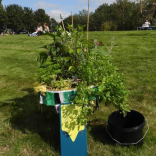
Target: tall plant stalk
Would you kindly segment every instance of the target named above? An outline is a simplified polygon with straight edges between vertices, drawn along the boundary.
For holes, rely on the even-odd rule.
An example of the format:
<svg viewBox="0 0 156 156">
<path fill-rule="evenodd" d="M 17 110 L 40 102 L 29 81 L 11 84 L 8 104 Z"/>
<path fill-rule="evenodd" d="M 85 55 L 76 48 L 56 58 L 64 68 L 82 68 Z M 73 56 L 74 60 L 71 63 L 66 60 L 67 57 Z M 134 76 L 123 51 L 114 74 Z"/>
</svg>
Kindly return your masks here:
<svg viewBox="0 0 156 156">
<path fill-rule="evenodd" d="M 88 37 L 89 25 L 89 8 L 90 0 L 88 0 L 88 10 L 87 23 L 87 39 L 88 41 Z"/>
</svg>

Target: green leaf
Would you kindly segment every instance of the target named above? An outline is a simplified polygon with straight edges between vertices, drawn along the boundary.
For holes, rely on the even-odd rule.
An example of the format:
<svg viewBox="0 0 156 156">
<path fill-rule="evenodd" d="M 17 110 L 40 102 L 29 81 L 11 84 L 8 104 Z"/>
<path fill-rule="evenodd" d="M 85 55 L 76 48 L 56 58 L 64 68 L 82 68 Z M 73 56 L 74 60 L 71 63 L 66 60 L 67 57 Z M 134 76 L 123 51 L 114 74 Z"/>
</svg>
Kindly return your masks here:
<svg viewBox="0 0 156 156">
<path fill-rule="evenodd" d="M 77 48 L 77 52 L 79 55 L 82 51 L 83 50 L 79 48 L 78 50 Z"/>
<path fill-rule="evenodd" d="M 67 69 L 70 71 L 75 67 L 73 66 L 71 66 Z"/>
<path fill-rule="evenodd" d="M 74 50 L 73 49 L 69 49 L 69 54 L 75 53 L 74 52 Z"/>
</svg>

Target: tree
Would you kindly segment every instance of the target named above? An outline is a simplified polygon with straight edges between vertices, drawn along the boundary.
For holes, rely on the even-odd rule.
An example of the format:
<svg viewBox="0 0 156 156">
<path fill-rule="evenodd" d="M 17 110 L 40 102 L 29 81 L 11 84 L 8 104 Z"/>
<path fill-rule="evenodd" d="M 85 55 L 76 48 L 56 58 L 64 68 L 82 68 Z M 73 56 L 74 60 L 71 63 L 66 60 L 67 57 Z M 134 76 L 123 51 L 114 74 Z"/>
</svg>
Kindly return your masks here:
<svg viewBox="0 0 156 156">
<path fill-rule="evenodd" d="M 51 18 L 50 21 L 51 24 L 49 25 L 50 31 L 54 32 L 56 29 L 54 29 L 58 26 L 58 22 L 53 18 Z"/>
<path fill-rule="evenodd" d="M 117 0 L 117 5 L 118 7 L 116 9 L 117 17 L 116 15 L 117 19 L 118 29 L 121 30 L 126 30 L 129 28 L 126 28 L 126 26 L 131 24 L 130 17 L 131 11 L 129 3 L 127 0 Z M 127 23 L 128 21 L 128 25 Z"/>
<path fill-rule="evenodd" d="M 130 0 L 117 0 L 116 3 L 110 4 L 111 5 L 105 4 L 104 4 L 98 7 L 93 15 L 95 23 L 95 29 L 98 30 L 134 30 L 139 24 L 139 18 L 140 14 L 137 5 L 137 3 L 129 1 Z"/>
<path fill-rule="evenodd" d="M 0 27 L 1 31 L 3 28 L 7 23 L 7 16 L 6 12 L 3 7 L 2 2 L 2 0 L 0 0 Z"/>
<path fill-rule="evenodd" d="M 36 23 L 37 25 L 37 23 L 41 23 L 43 26 L 43 23 L 47 23 L 47 25 L 50 25 L 51 24 L 50 20 L 50 16 L 46 14 L 44 9 L 39 9 L 34 12 L 34 16 Z"/>
<path fill-rule="evenodd" d="M 87 28 L 87 19 L 88 11 L 84 9 L 81 11 L 79 11 L 78 18 L 79 25 L 84 25 L 84 30 L 88 29 Z"/>
<path fill-rule="evenodd" d="M 24 13 L 22 7 L 18 5 L 14 4 L 12 5 L 8 5 L 6 8 L 7 15 L 8 19 L 8 22 L 7 27 L 13 29 L 15 31 L 17 31 L 19 29 L 23 29 L 24 27 L 23 23 L 23 19 Z"/>
<path fill-rule="evenodd" d="M 66 29 L 68 26 L 69 23 L 71 26 L 72 22 L 72 17 L 70 16 L 68 16 L 68 17 L 64 19 L 64 24 Z M 77 26 L 75 23 L 75 14 L 73 17 L 73 22 L 75 27 Z M 58 24 L 61 25 L 61 22 Z"/>
<path fill-rule="evenodd" d="M 94 13 L 91 12 L 89 16 L 89 31 L 95 31 L 96 29 L 96 19 L 94 19 Z"/>
<path fill-rule="evenodd" d="M 102 23 L 107 22 L 105 21 L 110 21 L 111 19 L 110 15 L 111 11 L 110 12 L 109 5 L 107 4 L 102 4 L 104 5 L 100 5 L 95 11 L 94 15 L 93 16 L 95 23 L 95 28 L 96 30 L 100 30 Z"/>
<path fill-rule="evenodd" d="M 34 27 L 36 27 L 36 25 L 34 17 L 33 10 L 27 7 L 24 7 L 24 8 L 23 12 L 24 10 L 23 21 L 24 28 L 25 28 L 29 31 L 34 31 Z"/>
<path fill-rule="evenodd" d="M 86 30 L 87 20 L 87 10 L 82 10 L 81 12 L 80 10 L 78 14 L 74 14 L 73 17 L 73 24 L 75 28 L 77 28 L 79 24 L 80 25 L 83 25 L 84 26 L 84 30 Z M 72 24 L 72 17 L 70 16 L 64 19 L 65 28 L 66 26 L 67 28 L 67 24 Z"/>
<path fill-rule="evenodd" d="M 144 20 L 149 20 L 151 23 L 153 19 L 153 15 L 155 7 L 153 5 L 152 7 L 153 0 L 143 0 L 145 1 L 140 1 L 142 2 L 138 3 L 138 5 L 140 9 L 139 11 L 140 13 L 141 20 L 140 20 L 142 23 L 146 21 Z"/>
</svg>

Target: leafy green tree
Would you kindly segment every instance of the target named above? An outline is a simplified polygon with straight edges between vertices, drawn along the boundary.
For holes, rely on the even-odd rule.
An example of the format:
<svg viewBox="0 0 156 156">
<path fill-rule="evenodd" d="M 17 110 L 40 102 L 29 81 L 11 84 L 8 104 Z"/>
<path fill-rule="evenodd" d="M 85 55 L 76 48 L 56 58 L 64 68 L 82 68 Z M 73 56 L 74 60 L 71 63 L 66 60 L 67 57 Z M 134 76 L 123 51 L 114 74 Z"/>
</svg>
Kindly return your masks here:
<svg viewBox="0 0 156 156">
<path fill-rule="evenodd" d="M 95 11 L 94 15 L 93 16 L 95 23 L 95 28 L 96 30 L 100 30 L 101 28 L 102 23 L 107 22 L 105 21 L 110 21 L 111 20 L 110 13 L 111 15 L 111 10 L 109 9 L 109 5 L 107 4 L 102 4 L 104 5 L 100 5 Z"/>
<path fill-rule="evenodd" d="M 58 26 L 58 22 L 53 18 L 51 18 L 50 21 L 50 26 L 49 24 L 50 31 L 54 32 L 55 30 L 56 32 L 56 27 Z"/>
<path fill-rule="evenodd" d="M 1 31 L 3 28 L 7 23 L 7 17 L 6 12 L 3 7 L 2 2 L 2 0 L 0 0 L 0 27 Z"/>
<path fill-rule="evenodd" d="M 79 12 L 78 14 L 74 14 L 73 17 L 73 24 L 74 28 L 78 28 L 78 25 L 80 25 L 84 26 L 84 30 L 88 29 L 87 28 L 86 25 L 87 27 L 87 14 L 88 14 L 87 10 L 82 9 L 84 10 L 80 11 Z M 68 24 L 72 24 L 72 17 L 70 16 L 68 17 L 65 19 L 64 18 L 64 22 L 66 29 L 68 26 Z M 93 22 L 92 14 L 91 12 L 90 15 L 90 24 L 91 22 L 92 20 Z M 94 25 L 93 23 L 91 27 L 93 30 Z"/>
<path fill-rule="evenodd" d="M 114 6 L 115 6 L 114 9 L 116 14 L 114 16 L 118 25 L 118 30 L 135 30 L 138 26 L 142 26 L 146 19 L 150 21 L 152 20 L 153 10 L 154 8 L 152 6 L 153 1 L 151 0 L 145 0 L 134 2 L 126 0 L 117 0 Z"/>
<path fill-rule="evenodd" d="M 82 11 L 79 11 L 78 18 L 79 25 L 84 25 L 84 30 L 86 30 L 87 29 L 86 25 L 87 27 L 87 16 L 88 14 L 87 10 L 83 9 Z"/>
<path fill-rule="evenodd" d="M 91 12 L 90 14 L 89 21 L 89 31 L 96 31 L 96 19 L 94 17 L 94 13 Z"/>
<path fill-rule="evenodd" d="M 72 17 L 70 16 L 68 16 L 68 17 L 64 19 L 64 24 L 66 29 L 68 26 L 68 24 L 72 24 Z M 75 27 L 78 25 L 75 25 L 75 24 L 75 15 L 73 15 L 73 20 L 74 22 L 73 22 Z M 61 22 L 58 24 L 61 25 Z"/>
<path fill-rule="evenodd" d="M 23 21 L 24 28 L 28 30 L 29 31 L 34 31 L 34 27 L 36 27 L 36 25 L 34 17 L 33 10 L 27 7 L 24 7 L 23 12 L 24 10 Z"/>
<path fill-rule="evenodd" d="M 131 2 L 131 16 L 129 16 L 130 26 L 129 30 L 135 30 L 137 27 L 142 25 L 143 24 L 139 22 L 140 14 L 139 7 L 138 9 L 137 3 L 133 2 Z"/>
<path fill-rule="evenodd" d="M 104 29 L 111 30 L 133 30 L 137 28 L 139 22 L 140 14 L 137 5 L 137 3 L 126 0 L 117 0 L 116 3 L 110 4 L 112 5 L 104 4 L 100 6 L 96 9 L 94 15 L 93 13 L 95 24 L 96 22 L 96 30 L 106 30 Z"/>
<path fill-rule="evenodd" d="M 139 11 L 141 20 L 140 18 L 140 22 L 143 23 L 144 23 L 146 19 L 147 20 L 149 20 L 152 24 L 153 16 L 153 15 L 155 8 L 156 7 L 152 6 L 153 0 L 145 0 L 138 3 L 138 5 L 140 10 Z"/>
<path fill-rule="evenodd" d="M 117 19 L 118 29 L 121 30 L 126 30 L 131 29 L 131 25 L 130 27 L 132 20 L 131 22 L 132 18 L 133 18 L 131 12 L 132 14 L 132 9 L 130 4 L 132 3 L 127 0 L 117 0 L 117 5 L 118 7 L 116 8 L 117 16 L 118 21 Z"/>
<path fill-rule="evenodd" d="M 15 31 L 19 29 L 23 29 L 24 28 L 23 19 L 24 13 L 22 7 L 16 4 L 12 4 L 14 5 L 8 5 L 6 8 L 7 15 L 8 19 L 8 22 L 7 27 L 14 30 Z"/>
<path fill-rule="evenodd" d="M 47 23 L 47 25 L 50 25 L 51 24 L 50 20 L 50 16 L 46 14 L 44 9 L 39 9 L 34 12 L 34 16 L 36 23 L 37 25 L 37 23 L 41 23 L 43 26 L 43 23 Z"/>
</svg>

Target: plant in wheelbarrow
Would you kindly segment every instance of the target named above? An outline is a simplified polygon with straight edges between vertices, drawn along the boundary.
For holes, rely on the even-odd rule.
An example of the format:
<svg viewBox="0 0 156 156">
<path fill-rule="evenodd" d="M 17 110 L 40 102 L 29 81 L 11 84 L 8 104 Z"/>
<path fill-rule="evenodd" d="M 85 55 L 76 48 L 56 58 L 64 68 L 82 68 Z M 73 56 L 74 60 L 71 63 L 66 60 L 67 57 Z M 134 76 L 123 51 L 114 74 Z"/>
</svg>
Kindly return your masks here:
<svg viewBox="0 0 156 156">
<path fill-rule="evenodd" d="M 53 42 L 48 48 L 48 53 L 41 53 L 39 58 L 40 64 L 38 71 L 38 85 L 34 88 L 39 91 L 40 91 L 42 95 L 48 98 L 48 91 L 74 90 L 74 94 L 68 96 L 69 99 L 65 102 L 71 103 L 70 104 L 65 111 L 66 117 L 70 114 L 77 116 L 77 120 L 72 120 L 73 116 L 71 116 L 71 123 L 67 123 L 65 126 L 72 130 L 77 123 L 81 125 L 86 125 L 86 122 L 91 120 L 90 116 L 94 114 L 95 109 L 99 108 L 99 104 L 107 106 L 113 105 L 118 111 L 114 112 L 109 116 L 108 123 L 108 127 L 107 131 L 112 138 L 118 142 L 125 143 L 137 142 L 141 139 L 142 133 L 142 129 L 145 123 L 143 115 L 134 111 L 130 111 L 129 106 L 127 101 L 128 93 L 125 87 L 121 76 L 118 72 L 116 67 L 113 64 L 112 58 L 109 51 L 107 53 L 105 46 L 100 42 L 96 39 L 93 41 L 89 41 L 85 39 L 86 37 L 81 26 L 76 29 L 72 30 L 72 26 L 68 27 L 69 32 L 64 31 L 60 26 L 56 34 L 52 34 Z M 136 130 L 138 125 L 141 125 L 139 130 L 140 134 L 135 140 L 131 140 L 132 136 Z M 117 134 L 120 129 L 124 128 L 124 134 Z M 130 128 L 135 129 L 129 134 Z M 76 106 L 82 109 L 76 110 Z M 124 139 L 126 138 L 130 138 L 129 140 Z M 127 137 L 126 134 L 130 136 Z"/>
</svg>

